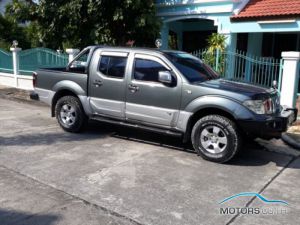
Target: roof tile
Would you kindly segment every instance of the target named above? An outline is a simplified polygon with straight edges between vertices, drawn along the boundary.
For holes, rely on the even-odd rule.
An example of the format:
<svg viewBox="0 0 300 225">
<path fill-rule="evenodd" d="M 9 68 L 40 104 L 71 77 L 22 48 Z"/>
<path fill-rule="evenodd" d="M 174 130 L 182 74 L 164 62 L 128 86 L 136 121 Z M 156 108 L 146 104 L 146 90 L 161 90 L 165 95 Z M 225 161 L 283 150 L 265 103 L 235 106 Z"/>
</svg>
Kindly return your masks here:
<svg viewBox="0 0 300 225">
<path fill-rule="evenodd" d="M 300 16 L 300 0 L 250 0 L 250 1 L 242 11 L 237 15 L 230 17 L 234 20 L 251 20 L 264 18 L 285 17 Z"/>
</svg>

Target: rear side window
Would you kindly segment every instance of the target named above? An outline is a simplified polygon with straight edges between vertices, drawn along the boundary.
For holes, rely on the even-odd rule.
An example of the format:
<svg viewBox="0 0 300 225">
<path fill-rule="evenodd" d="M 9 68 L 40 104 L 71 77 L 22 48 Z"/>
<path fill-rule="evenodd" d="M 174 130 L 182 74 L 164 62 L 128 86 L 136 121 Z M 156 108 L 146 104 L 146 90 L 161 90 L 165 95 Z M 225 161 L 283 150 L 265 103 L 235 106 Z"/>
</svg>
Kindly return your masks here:
<svg viewBox="0 0 300 225">
<path fill-rule="evenodd" d="M 104 75 L 110 77 L 122 79 L 123 77 L 124 79 L 125 73 L 127 62 L 127 57 L 111 56 L 102 56 L 100 60 L 99 69 L 100 72 Z"/>
<path fill-rule="evenodd" d="M 146 59 L 135 59 L 134 70 L 134 79 L 137 80 L 155 82 L 159 82 L 158 79 L 158 75 L 160 71 L 167 71 L 169 70 L 159 63 L 155 61 Z"/>
</svg>

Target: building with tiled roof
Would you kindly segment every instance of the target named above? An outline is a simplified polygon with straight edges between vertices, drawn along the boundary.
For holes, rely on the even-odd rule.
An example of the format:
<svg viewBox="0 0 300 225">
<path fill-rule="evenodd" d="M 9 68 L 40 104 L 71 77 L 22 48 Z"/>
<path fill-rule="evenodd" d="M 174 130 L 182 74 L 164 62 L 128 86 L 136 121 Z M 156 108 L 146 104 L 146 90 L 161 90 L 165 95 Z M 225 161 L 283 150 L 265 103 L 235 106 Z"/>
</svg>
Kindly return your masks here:
<svg viewBox="0 0 300 225">
<path fill-rule="evenodd" d="M 163 48 L 169 48 L 168 44 L 169 36 L 176 40 L 172 47 L 190 52 L 199 49 L 205 48 L 207 44 L 206 39 L 212 33 L 221 33 L 227 36 L 228 47 L 232 50 L 243 50 L 255 55 L 262 56 L 279 58 L 282 51 L 300 50 L 300 0 L 200 0 L 156 0 L 157 14 L 163 21 L 161 33 L 163 41 Z"/>
<path fill-rule="evenodd" d="M 218 33 L 223 34 L 226 38 L 227 50 L 231 52 L 241 51 L 256 58 L 281 59 L 282 52 L 287 51 L 300 51 L 300 0 L 156 0 L 157 15 L 162 21 L 161 36 L 163 48 L 173 48 L 190 52 L 206 48 L 208 36 L 214 33 Z M 246 69 L 244 68 L 244 74 Z"/>
<path fill-rule="evenodd" d="M 239 21 L 268 19 L 269 20 L 281 18 L 289 18 L 300 17 L 300 1 L 298 0 L 252 0 L 236 15 L 232 16 L 232 20 L 239 20 Z"/>
</svg>

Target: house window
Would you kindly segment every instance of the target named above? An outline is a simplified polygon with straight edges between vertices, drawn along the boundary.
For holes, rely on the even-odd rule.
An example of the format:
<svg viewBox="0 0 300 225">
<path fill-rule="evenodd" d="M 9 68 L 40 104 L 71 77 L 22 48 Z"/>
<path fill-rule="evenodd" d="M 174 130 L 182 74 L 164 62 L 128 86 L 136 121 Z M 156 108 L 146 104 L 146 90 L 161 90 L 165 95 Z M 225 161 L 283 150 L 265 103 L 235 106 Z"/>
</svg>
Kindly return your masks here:
<svg viewBox="0 0 300 225">
<path fill-rule="evenodd" d="M 248 33 L 238 33 L 237 38 L 237 50 L 245 52 L 247 52 L 248 42 Z"/>
<path fill-rule="evenodd" d="M 281 59 L 281 53 L 284 51 L 296 51 L 297 49 L 297 34 L 295 33 L 264 33 L 263 38 L 263 45 L 262 52 L 264 57 L 273 57 L 277 59 Z"/>
</svg>

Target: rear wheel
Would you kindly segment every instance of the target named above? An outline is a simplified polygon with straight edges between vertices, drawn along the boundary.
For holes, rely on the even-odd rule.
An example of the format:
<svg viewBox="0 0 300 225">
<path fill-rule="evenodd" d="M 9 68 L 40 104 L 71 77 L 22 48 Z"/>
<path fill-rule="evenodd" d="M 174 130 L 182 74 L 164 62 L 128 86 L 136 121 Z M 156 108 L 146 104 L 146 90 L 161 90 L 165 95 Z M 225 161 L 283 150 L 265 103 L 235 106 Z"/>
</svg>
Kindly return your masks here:
<svg viewBox="0 0 300 225">
<path fill-rule="evenodd" d="M 228 161 L 236 155 L 240 148 L 242 144 L 242 139 L 236 126 L 234 122 L 227 118 L 222 116 L 216 115 L 210 115 L 202 118 L 194 125 L 191 136 L 192 142 L 194 148 L 201 157 L 207 160 L 215 162 L 223 163 Z"/>
<path fill-rule="evenodd" d="M 80 132 L 84 126 L 87 120 L 86 116 L 79 99 L 73 96 L 64 96 L 58 100 L 56 105 L 55 108 L 55 112 L 57 120 L 59 124 L 65 131 L 72 132 Z"/>
</svg>

